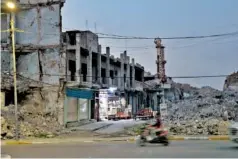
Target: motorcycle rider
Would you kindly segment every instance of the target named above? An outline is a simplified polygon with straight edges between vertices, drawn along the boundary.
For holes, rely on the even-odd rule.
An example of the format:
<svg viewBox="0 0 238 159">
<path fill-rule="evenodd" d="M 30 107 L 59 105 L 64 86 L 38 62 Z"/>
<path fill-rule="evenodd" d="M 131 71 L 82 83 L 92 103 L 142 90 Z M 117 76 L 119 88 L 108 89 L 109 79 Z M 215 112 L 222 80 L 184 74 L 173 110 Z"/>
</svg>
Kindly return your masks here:
<svg viewBox="0 0 238 159">
<path fill-rule="evenodd" d="M 154 138 L 156 137 L 157 132 L 160 132 L 161 130 L 162 122 L 161 121 L 161 117 L 159 112 L 157 112 L 157 114 L 155 116 L 155 122 L 154 123 L 150 125 L 149 129 L 151 137 Z"/>
</svg>

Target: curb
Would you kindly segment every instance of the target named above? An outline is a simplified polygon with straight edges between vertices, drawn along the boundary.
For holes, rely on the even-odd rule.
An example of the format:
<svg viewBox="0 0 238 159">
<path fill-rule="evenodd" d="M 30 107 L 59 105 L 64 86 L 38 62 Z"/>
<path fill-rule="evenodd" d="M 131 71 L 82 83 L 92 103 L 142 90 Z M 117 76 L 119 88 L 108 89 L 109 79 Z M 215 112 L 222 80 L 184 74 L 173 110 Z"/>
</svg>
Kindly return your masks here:
<svg viewBox="0 0 238 159">
<path fill-rule="evenodd" d="M 101 142 L 118 142 L 122 141 L 131 142 L 135 141 L 135 139 L 134 137 L 130 137 L 130 138 L 119 139 L 113 138 L 115 139 L 101 139 L 83 140 L 79 140 L 75 139 L 69 140 L 64 140 L 46 141 L 11 141 L 1 141 L 1 145 L 19 145 L 36 144 L 49 144 L 66 143 L 72 142 L 83 143 Z M 169 136 L 169 140 L 177 141 L 192 140 L 211 140 L 216 141 L 223 140 L 229 140 L 229 136 L 212 136 L 204 137 L 206 136 L 195 137 L 173 136 Z"/>
</svg>

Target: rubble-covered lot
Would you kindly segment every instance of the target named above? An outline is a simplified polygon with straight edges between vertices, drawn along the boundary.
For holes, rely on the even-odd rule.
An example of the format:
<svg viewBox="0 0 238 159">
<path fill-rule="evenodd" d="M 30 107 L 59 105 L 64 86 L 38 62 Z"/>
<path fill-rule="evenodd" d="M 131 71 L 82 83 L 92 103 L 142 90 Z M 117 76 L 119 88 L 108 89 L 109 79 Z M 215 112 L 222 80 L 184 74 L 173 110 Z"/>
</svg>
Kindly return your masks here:
<svg viewBox="0 0 238 159">
<path fill-rule="evenodd" d="M 58 92 L 58 88 L 47 88 L 49 89 L 33 90 L 25 97 L 26 99 L 18 105 L 18 119 L 19 123 L 20 135 L 22 138 L 27 137 L 53 137 L 63 132 L 64 129 L 61 125 L 63 109 L 62 102 L 63 104 L 62 96 L 59 96 Z M 15 135 L 15 109 L 14 105 L 10 105 L 5 107 L 1 107 L 1 139 L 12 139 Z"/>
<path fill-rule="evenodd" d="M 200 89 L 191 89 L 189 92 L 190 96 L 179 101 L 175 102 L 168 102 L 168 114 L 170 134 L 173 135 L 226 135 L 228 126 L 230 121 L 238 121 L 238 92 L 232 91 L 219 91 L 209 87 L 204 87 Z M 63 106 L 62 105 L 63 102 L 62 95 L 59 95 L 57 88 L 48 88 L 34 91 L 27 95 L 26 100 L 19 104 L 19 121 L 21 138 L 28 137 L 37 137 L 48 138 L 65 135 L 74 135 L 81 136 L 82 132 L 72 132 L 63 128 L 61 121 L 62 121 Z M 14 105 L 10 105 L 1 109 L 1 139 L 10 139 L 14 137 L 15 125 L 15 118 L 14 114 L 15 112 Z M 110 134 L 109 136 L 113 136 L 134 135 L 140 131 L 139 128 L 145 124 L 140 124 L 126 129 L 125 131 L 115 132 Z M 116 124 L 110 128 L 116 127 Z M 106 133 L 106 130 L 102 131 Z M 86 133 L 88 136 L 89 132 Z"/>
<path fill-rule="evenodd" d="M 169 114 L 170 132 L 174 134 L 181 134 L 194 135 L 198 134 L 211 135 L 223 135 L 227 134 L 227 127 L 230 121 L 238 121 L 238 92 L 232 91 L 222 91 L 216 90 L 210 87 L 204 87 L 194 92 L 189 98 L 188 98 L 178 102 L 174 103 L 170 103 L 168 108 Z"/>
<path fill-rule="evenodd" d="M 60 127 L 55 117 L 50 115 L 39 113 L 29 112 L 23 108 L 22 107 L 19 113 L 19 120 L 20 136 L 24 138 L 25 137 L 54 137 L 56 134 L 60 129 Z M 1 118 L 1 139 L 10 139 L 14 137 L 15 136 L 14 131 L 15 133 L 15 126 L 14 109 L 14 105 L 11 105 L 1 110 L 2 115 Z"/>
<path fill-rule="evenodd" d="M 231 121 L 238 121 L 238 92 L 232 91 L 222 91 L 216 90 L 210 87 L 204 87 L 200 89 L 193 89 L 189 98 L 184 99 L 176 102 L 170 102 L 168 105 L 168 124 L 171 135 L 227 135 L 228 133 L 227 129 Z M 133 127 L 127 129 L 129 133 L 134 135 L 139 132 L 142 125 Z"/>
</svg>

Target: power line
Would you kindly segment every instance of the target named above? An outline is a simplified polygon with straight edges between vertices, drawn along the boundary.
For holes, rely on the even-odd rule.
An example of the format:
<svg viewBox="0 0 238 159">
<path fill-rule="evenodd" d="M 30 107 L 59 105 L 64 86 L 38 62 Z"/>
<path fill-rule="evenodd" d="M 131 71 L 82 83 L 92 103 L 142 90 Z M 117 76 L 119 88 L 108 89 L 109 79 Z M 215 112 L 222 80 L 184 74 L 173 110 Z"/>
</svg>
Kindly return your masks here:
<svg viewBox="0 0 238 159">
<path fill-rule="evenodd" d="M 194 39 L 202 39 L 206 38 L 221 37 L 233 35 L 238 35 L 238 31 L 234 31 L 236 32 L 227 33 L 217 34 L 208 35 L 194 36 L 189 36 L 173 37 L 162 37 L 159 39 L 173 40 L 177 40 Z M 98 38 L 105 39 L 116 39 L 121 40 L 119 39 L 126 40 L 144 40 L 148 39 L 149 40 L 157 38 L 158 37 L 146 37 L 130 36 L 126 36 L 114 34 L 102 33 L 96 33 L 94 34 L 100 35 L 104 35 L 107 37 L 100 37 Z M 43 35 L 55 35 L 59 36 L 62 34 L 47 33 Z M 57 24 L 49 23 L 50 22 L 46 23 L 55 27 L 56 25 Z M 42 18 L 47 21 L 52 20 L 50 19 L 46 19 Z M 25 33 L 31 33 L 33 32 L 29 32 L 25 31 Z M 63 28 L 67 30 L 71 28 Z M 22 18 L 27 19 L 24 17 L 19 17 Z M 71 29 L 74 30 L 79 30 L 77 29 Z"/>
<path fill-rule="evenodd" d="M 192 36 L 188 36 L 172 37 L 160 37 L 160 39 L 169 40 L 176 40 L 193 39 L 202 39 L 206 38 L 221 37 L 232 35 L 238 35 L 238 31 L 234 31 L 236 32 L 224 33 L 214 34 L 208 35 Z M 98 32 L 100 33 L 96 33 L 94 34 L 100 35 L 104 35 L 104 37 L 100 37 L 98 38 L 105 39 L 119 39 L 117 40 L 123 39 L 141 40 L 149 40 L 159 38 L 157 37 L 148 37 L 132 36 L 127 36 L 114 34 L 102 33 Z M 63 28 L 67 30 L 69 29 L 72 30 L 77 30 L 79 29 L 67 28 Z M 56 26 L 56 24 L 51 23 L 47 23 L 53 26 Z M 47 21 L 51 20 L 53 19 L 47 19 L 42 18 Z M 26 19 L 25 17 L 21 17 L 20 15 L 20 18 Z M 55 34 L 47 34 L 49 35 L 53 35 Z M 55 35 L 60 35 L 61 34 L 57 34 Z"/>
<path fill-rule="evenodd" d="M 168 78 L 175 79 L 183 79 L 181 78 L 185 79 L 194 78 L 192 79 L 197 78 L 217 78 L 226 77 L 230 75 L 205 75 L 203 76 L 171 76 L 173 77 L 169 76 L 168 77 Z M 53 84 L 49 83 L 38 80 L 32 79 L 28 77 L 24 76 L 19 73 L 16 74 L 22 78 L 35 82 L 44 84 L 52 86 L 57 86 L 57 87 L 61 85 Z M 41 75 L 55 76 L 64 76 L 65 78 L 65 75 L 49 74 L 41 74 Z M 148 85 L 150 84 L 146 83 L 148 81 L 143 82 L 139 81 L 140 82 L 143 84 L 144 84 L 150 87 L 153 87 L 153 85 Z M 2 73 L 9 75 L 13 75 L 5 72 L 4 72 Z M 97 77 L 95 76 L 84 76 L 85 77 Z M 125 80 L 125 77 L 117 77 L 115 78 L 124 78 Z M 38 72 L 34 74 L 40 75 Z M 112 78 L 110 77 L 102 77 L 105 78 Z M 127 78 L 132 78 L 130 77 L 126 77 Z M 67 77 L 69 76 L 71 75 L 67 75 Z M 75 77 L 79 77 L 79 76 L 75 76 Z M 84 77 L 82 76 L 80 76 L 80 77 Z M 32 73 L 31 75 L 33 75 Z M 93 80 L 92 82 L 94 82 Z"/>
<path fill-rule="evenodd" d="M 17 73 L 18 77 L 23 78 L 27 80 L 35 82 L 44 84 L 54 86 L 60 86 L 58 85 L 57 85 L 45 82 L 38 80 L 33 79 L 22 75 L 19 73 Z M 3 72 L 2 73 L 8 76 L 13 76 L 11 73 Z M 7 83 L 9 84 L 8 80 Z M 4 82 L 6 82 L 5 80 Z"/>
<path fill-rule="evenodd" d="M 202 39 L 206 38 L 221 37 L 233 35 L 237 35 L 238 33 L 238 31 L 229 33 L 217 34 L 209 35 L 193 36 L 186 36 L 182 37 L 184 36 L 178 37 L 162 37 L 159 39 L 170 40 L 175 40 L 178 39 L 176 40 L 180 39 L 178 40 L 191 39 Z M 114 36 L 116 37 L 112 36 L 111 37 L 107 36 L 109 37 L 100 37 L 98 38 L 105 39 L 126 39 L 141 40 L 147 40 L 156 39 L 156 37 L 118 37 Z"/>
<path fill-rule="evenodd" d="M 206 38 L 221 37 L 232 35 L 238 35 L 238 31 L 234 31 L 236 32 L 224 33 L 214 34 L 208 35 L 192 36 L 188 36 L 172 37 L 160 37 L 160 39 L 169 40 L 174 40 L 178 39 L 176 40 L 193 39 L 202 39 Z M 147 40 L 153 39 L 153 40 L 159 37 L 147 37 L 131 36 L 127 36 L 114 34 L 102 33 L 98 32 L 100 33 L 96 33 L 94 34 L 100 35 L 104 35 L 104 37 L 99 37 L 97 38 L 106 39 L 122 39 L 124 40 L 129 39 L 133 39 L 144 40 L 149 39 Z M 66 30 L 79 30 L 77 29 L 63 28 Z M 50 24 L 53 25 L 55 26 L 55 24 Z"/>
<path fill-rule="evenodd" d="M 217 78 L 226 77 L 230 75 L 209 75 L 211 76 L 207 75 L 203 75 L 205 76 L 179 76 L 169 77 L 173 79 L 174 79 L 178 78 L 176 79 L 181 78 L 185 79 L 190 78 L 194 78 L 192 79 L 197 78 Z"/>
</svg>

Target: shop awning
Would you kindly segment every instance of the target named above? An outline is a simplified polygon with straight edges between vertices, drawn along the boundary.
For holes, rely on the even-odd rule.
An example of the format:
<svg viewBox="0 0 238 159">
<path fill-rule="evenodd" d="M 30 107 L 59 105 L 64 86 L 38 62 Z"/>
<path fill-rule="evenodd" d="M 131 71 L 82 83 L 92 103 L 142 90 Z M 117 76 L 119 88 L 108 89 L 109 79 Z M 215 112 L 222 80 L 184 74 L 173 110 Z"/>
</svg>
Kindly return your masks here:
<svg viewBox="0 0 238 159">
<path fill-rule="evenodd" d="M 78 89 L 67 88 L 66 91 L 66 96 L 71 97 L 79 98 L 88 99 L 93 99 L 93 92 L 92 90 L 88 90 Z"/>
</svg>

